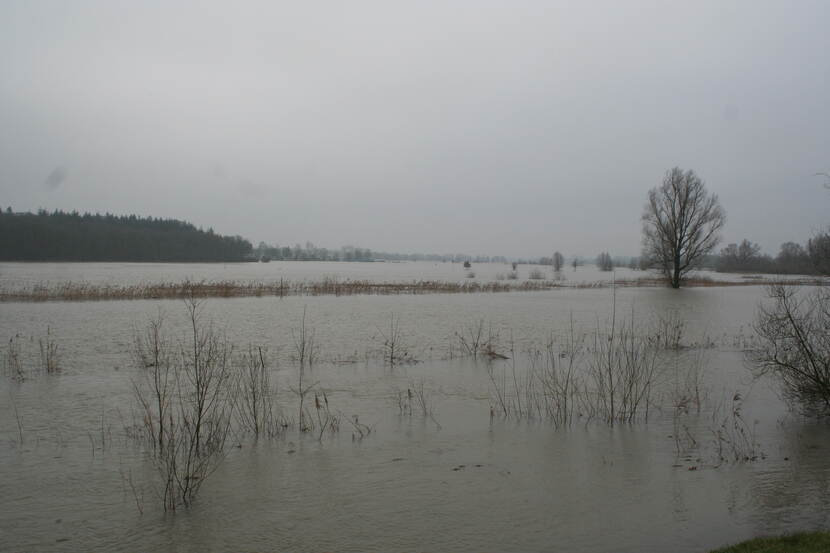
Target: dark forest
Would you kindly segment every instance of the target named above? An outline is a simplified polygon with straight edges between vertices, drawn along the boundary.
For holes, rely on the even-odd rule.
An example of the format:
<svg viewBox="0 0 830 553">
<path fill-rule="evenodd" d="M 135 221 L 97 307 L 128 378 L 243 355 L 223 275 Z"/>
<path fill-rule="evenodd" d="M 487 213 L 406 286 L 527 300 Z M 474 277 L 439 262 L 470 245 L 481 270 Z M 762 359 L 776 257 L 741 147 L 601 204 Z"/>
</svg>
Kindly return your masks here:
<svg viewBox="0 0 830 553">
<path fill-rule="evenodd" d="M 128 215 L 123 216 L 41 210 L 36 213 L 14 213 L 9 209 L 0 212 L 0 261 L 96 261 L 151 262 L 194 262 L 243 261 L 251 258 L 252 244 L 238 235 L 233 237 L 218 235 L 211 229 L 204 231 L 185 221 Z"/>
</svg>

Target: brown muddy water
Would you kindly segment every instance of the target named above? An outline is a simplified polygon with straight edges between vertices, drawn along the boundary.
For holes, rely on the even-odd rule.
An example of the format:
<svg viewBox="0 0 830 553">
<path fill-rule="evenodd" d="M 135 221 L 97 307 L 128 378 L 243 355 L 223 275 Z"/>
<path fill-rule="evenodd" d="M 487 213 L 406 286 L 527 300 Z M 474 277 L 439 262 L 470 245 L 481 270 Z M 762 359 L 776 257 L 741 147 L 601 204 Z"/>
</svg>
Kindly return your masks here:
<svg viewBox="0 0 830 553">
<path fill-rule="evenodd" d="M 358 440 L 347 426 L 321 437 L 289 428 L 279 438 L 254 440 L 238 432 L 216 472 L 208 477 L 192 507 L 165 514 L 158 496 L 158 477 L 143 447 L 127 437 L 123 428 L 136 421 L 136 406 L 131 384 L 142 376 L 131 355 L 136 331 L 161 311 L 174 338 L 186 339 L 186 314 L 182 301 L 0 304 L 0 339 L 16 339 L 27 373 L 22 381 L 6 373 L 0 386 L 0 551 L 496 551 L 699 552 L 757 535 L 823 528 L 830 526 L 830 430 L 827 425 L 789 411 L 771 380 L 754 379 L 741 351 L 752 344 L 750 324 L 765 291 L 761 286 L 736 288 L 584 290 L 466 295 L 214 299 L 205 303 L 205 315 L 241 349 L 252 343 L 268 348 L 279 407 L 292 414 L 296 407 L 292 335 L 304 313 L 319 348 L 319 360 L 308 373 L 338 412 L 373 427 L 370 435 Z M 500 376 L 525 375 L 532 366 L 528 352 L 568 336 L 572 320 L 576 334 L 590 335 L 607 324 L 614 305 L 619 320 L 634 319 L 640 332 L 651 332 L 658 317 L 683 322 L 683 349 L 660 356 L 660 382 L 647 420 L 609 425 L 595 418 L 578 417 L 570 424 L 500 415 L 494 387 Z M 734 406 L 735 393 L 739 395 L 743 428 L 751 434 L 752 461 L 720 459 L 725 443 L 716 437 Z M 678 414 L 672 395 L 679 385 L 678 367 L 688 358 L 700 359 L 702 407 Z M 465 357 L 458 335 L 467 335 L 481 320 L 508 361 Z M 393 315 L 401 326 L 401 347 L 419 363 L 390 366 L 382 361 L 383 335 Z M 396 397 L 400 391 L 423 387 L 432 415 L 401 413 Z M 40 374 L 38 340 L 47 336 L 58 344 L 60 372 Z M 90 270 L 79 264 L 70 271 Z"/>
</svg>

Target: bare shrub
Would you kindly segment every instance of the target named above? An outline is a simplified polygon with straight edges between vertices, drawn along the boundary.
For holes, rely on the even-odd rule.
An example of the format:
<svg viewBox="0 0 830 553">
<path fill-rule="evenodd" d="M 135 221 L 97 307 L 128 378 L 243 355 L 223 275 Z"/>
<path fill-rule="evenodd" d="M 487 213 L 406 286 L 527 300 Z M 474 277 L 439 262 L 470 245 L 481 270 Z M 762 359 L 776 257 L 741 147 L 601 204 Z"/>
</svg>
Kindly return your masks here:
<svg viewBox="0 0 830 553">
<path fill-rule="evenodd" d="M 676 350 L 681 348 L 686 326 L 686 321 L 677 310 L 672 309 L 656 315 L 651 325 L 651 332 L 649 338 L 654 346 L 666 349 L 672 349 Z"/>
<path fill-rule="evenodd" d="M 380 343 L 382 356 L 385 362 L 391 366 L 404 363 L 415 363 L 416 361 L 410 354 L 405 343 L 403 333 L 400 327 L 400 319 L 393 314 L 390 317 L 389 325 L 387 329 L 376 327 L 378 334 L 378 339 Z"/>
<path fill-rule="evenodd" d="M 528 278 L 534 280 L 542 280 L 546 277 L 543 271 L 537 268 L 535 268 L 530 271 L 528 275 Z"/>
<path fill-rule="evenodd" d="M 164 316 L 160 311 L 158 316 L 148 322 L 143 332 L 136 334 L 134 348 L 134 358 L 141 369 L 147 369 L 144 373 L 145 380 L 143 388 L 134 382 L 133 384 L 135 395 L 142 409 L 144 426 L 151 445 L 159 454 L 163 451 L 166 437 L 165 424 L 171 418 L 170 413 L 172 396 L 176 382 L 173 365 L 173 351 L 170 343 L 164 334 Z"/>
<path fill-rule="evenodd" d="M 485 333 L 485 323 L 484 319 L 479 319 L 475 325 L 466 326 L 460 333 L 456 331 L 455 335 L 459 341 L 461 353 L 476 358 L 481 354 L 486 356 L 491 359 L 506 359 L 507 357 L 500 353 L 499 337 L 499 333 L 493 330 L 492 325 L 488 325 Z"/>
<path fill-rule="evenodd" d="M 136 358 L 145 370 L 149 368 L 144 385 L 134 383 L 134 392 L 143 412 L 143 435 L 151 445 L 151 457 L 161 480 L 160 496 L 165 510 L 174 510 L 181 505 L 186 507 L 190 505 L 207 477 L 213 472 L 224 457 L 226 440 L 231 426 L 231 415 L 233 406 L 232 347 L 209 323 L 202 320 L 202 302 L 192 298 L 185 302 L 189 324 L 189 337 L 174 348 L 162 333 L 163 324 L 161 316 L 148 324 L 145 333 L 136 339 Z"/>
<path fill-rule="evenodd" d="M 674 369 L 673 386 L 669 393 L 673 408 L 687 414 L 693 410 L 698 413 L 701 411 L 702 403 L 708 396 L 708 390 L 704 384 L 705 368 L 707 364 L 706 359 L 706 352 L 702 350 L 698 350 L 691 352 L 677 352 L 673 353 Z M 664 364 L 668 364 L 664 358 Z"/>
<path fill-rule="evenodd" d="M 584 337 L 576 335 L 574 327 L 573 317 L 571 316 L 569 331 L 563 344 L 559 344 L 551 337 L 542 351 L 537 351 L 531 362 L 535 374 L 541 387 L 541 403 L 545 416 L 557 426 L 567 426 L 573 421 L 577 411 L 580 390 L 583 386 L 578 363 L 584 349 Z"/>
<path fill-rule="evenodd" d="M 194 446 L 195 451 L 209 450 L 216 446 L 211 441 L 220 439 L 224 442 L 224 435 L 214 432 L 213 426 L 225 426 L 229 419 L 229 412 L 226 412 L 229 395 L 229 384 L 232 373 L 231 361 L 232 345 L 214 329 L 212 323 L 201 321 L 203 305 L 201 301 L 191 299 L 186 302 L 192 334 L 192 356 L 184 364 L 184 375 L 189 381 L 193 399 L 188 413 L 193 430 Z"/>
<path fill-rule="evenodd" d="M 675 443 L 676 457 L 683 456 L 690 460 L 690 452 L 697 449 L 700 445 L 688 423 L 687 417 L 691 415 L 696 416 L 700 414 L 703 402 L 708 396 L 708 392 L 703 383 L 706 364 L 706 352 L 702 350 L 692 351 L 682 351 L 674 350 L 670 354 L 673 358 L 673 373 L 672 386 L 668 393 L 672 415 L 673 431 L 672 437 Z"/>
<path fill-rule="evenodd" d="M 798 295 L 792 287 L 777 284 L 768 287 L 768 294 L 772 302 L 771 306 L 760 305 L 754 324 L 754 329 L 760 343 L 748 352 L 748 357 L 755 365 L 756 373 L 773 375 L 780 381 L 788 398 L 826 413 L 830 411 L 830 291 L 825 287 L 818 288 L 807 298 Z"/>
<path fill-rule="evenodd" d="M 241 428 L 253 434 L 255 438 L 259 438 L 263 434 L 271 436 L 279 433 L 286 425 L 275 412 L 274 405 L 274 389 L 272 388 L 266 354 L 261 347 L 249 346 L 248 351 L 239 356 L 236 361 L 238 376 L 236 410 Z"/>
<path fill-rule="evenodd" d="M 521 419 L 545 419 L 559 426 L 569 425 L 576 417 L 595 418 L 609 424 L 648 419 L 652 407 L 662 405 L 665 368 L 664 350 L 653 343 L 647 332 L 638 333 L 633 313 L 631 319 L 619 322 L 613 314 L 605 329 L 598 326 L 592 334 L 577 333 L 572 320 L 565 340 L 549 339 L 545 347 L 527 352 L 527 366 L 517 364 L 515 356 L 509 365 L 492 365 L 487 368 L 491 386 L 491 417 L 498 413 L 503 416 Z M 700 402 L 700 366 L 689 361 L 703 362 L 703 356 L 681 360 L 678 354 L 676 364 L 678 375 L 683 371 L 684 390 L 689 389 L 690 401 Z"/>
<path fill-rule="evenodd" d="M 595 333 L 589 359 L 589 372 L 593 387 L 592 393 L 588 396 L 595 413 L 608 423 L 613 425 L 615 421 L 632 422 L 640 416 L 647 420 L 651 403 L 653 387 L 658 376 L 659 364 L 659 351 L 650 345 L 647 338 L 637 334 L 633 318 L 628 321 L 624 321 L 618 325 L 612 318 L 610 325 L 610 331 L 606 334 L 597 329 Z"/>
<path fill-rule="evenodd" d="M 253 435 L 254 439 L 281 436 L 290 425 L 297 423 L 301 432 L 314 432 L 319 441 L 327 433 L 338 433 L 345 416 L 329 407 L 330 397 L 314 383 L 307 383 L 306 374 L 316 359 L 315 331 L 307 326 L 305 310 L 300 326 L 292 332 L 298 366 L 298 387 L 293 390 L 299 399 L 299 420 L 290 422 L 283 417 L 277 403 L 266 350 L 252 345 L 240 353 L 203 315 L 203 303 L 192 298 L 184 303 L 189 317 L 187 333 L 178 341 L 171 340 L 161 313 L 136 334 L 133 358 L 142 375 L 132 383 L 139 411 L 131 426 L 126 426 L 127 436 L 143 444 L 159 477 L 158 494 L 166 511 L 191 505 L 205 479 L 216 470 L 226 454 L 229 436 Z M 347 420 L 354 430 L 353 436 L 361 438 L 371 433 L 371 428 L 352 417 Z M 305 401 L 313 397 L 313 406 Z"/>
<path fill-rule="evenodd" d="M 327 431 L 334 433 L 339 431 L 344 416 L 340 413 L 335 413 L 330 409 L 328 394 L 319 388 L 319 381 L 309 383 L 306 377 L 306 370 L 311 370 L 317 359 L 318 352 L 314 329 L 307 325 L 307 312 L 304 308 L 300 326 L 292 330 L 292 335 L 298 372 L 297 388 L 290 388 L 298 398 L 298 428 L 300 432 L 315 433 L 319 442 Z M 289 427 L 289 422 L 276 414 L 271 406 L 265 416 L 270 435 L 274 435 L 280 430 Z M 348 420 L 361 438 L 372 430 L 357 422 L 356 416 Z M 313 408 L 306 406 L 306 399 L 313 392 Z M 259 366 L 263 364 L 265 359 L 260 359 Z M 262 389 L 262 377 L 258 380 Z M 393 327 L 397 326 L 393 317 Z"/>
<path fill-rule="evenodd" d="M 311 369 L 316 359 L 317 351 L 317 347 L 315 343 L 315 330 L 306 326 L 306 308 L 304 307 L 301 323 L 299 327 L 291 330 L 298 368 L 298 387 L 292 391 L 298 396 L 299 402 L 299 413 L 298 420 L 300 431 L 306 431 L 311 429 L 310 415 L 306 411 L 304 403 L 306 395 L 313 389 L 316 384 L 307 385 L 305 381 L 305 374 L 306 368 Z"/>
<path fill-rule="evenodd" d="M 517 280 L 518 278 L 518 274 L 516 270 L 515 269 L 507 273 L 507 279 L 510 280 Z"/>
<path fill-rule="evenodd" d="M 459 341 L 462 352 L 471 356 L 476 357 L 483 339 L 484 327 L 484 319 L 480 319 L 475 326 L 468 326 L 460 333 L 456 332 L 455 334 Z"/>
</svg>

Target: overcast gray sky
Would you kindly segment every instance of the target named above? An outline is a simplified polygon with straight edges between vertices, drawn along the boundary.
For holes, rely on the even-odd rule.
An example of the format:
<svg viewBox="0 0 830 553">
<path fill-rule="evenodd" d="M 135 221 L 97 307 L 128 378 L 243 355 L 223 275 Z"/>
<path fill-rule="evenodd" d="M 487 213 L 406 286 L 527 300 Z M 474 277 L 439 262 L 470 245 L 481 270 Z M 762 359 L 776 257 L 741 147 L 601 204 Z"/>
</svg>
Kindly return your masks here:
<svg viewBox="0 0 830 553">
<path fill-rule="evenodd" d="M 152 2 L 3 0 L 0 4 L 0 206 L 23 210 L 59 208 L 183 218 L 217 231 L 285 245 L 308 240 L 329 248 L 349 244 L 380 250 L 477 253 L 534 256 L 552 252 L 637 254 L 640 246 L 640 217 L 647 193 L 672 165 L 695 169 L 727 209 L 726 242 L 749 238 L 773 254 L 784 240 L 801 242 L 830 221 L 830 192 L 813 173 L 830 170 L 830 1 L 598 2 L 379 1 L 375 2 Z"/>
</svg>

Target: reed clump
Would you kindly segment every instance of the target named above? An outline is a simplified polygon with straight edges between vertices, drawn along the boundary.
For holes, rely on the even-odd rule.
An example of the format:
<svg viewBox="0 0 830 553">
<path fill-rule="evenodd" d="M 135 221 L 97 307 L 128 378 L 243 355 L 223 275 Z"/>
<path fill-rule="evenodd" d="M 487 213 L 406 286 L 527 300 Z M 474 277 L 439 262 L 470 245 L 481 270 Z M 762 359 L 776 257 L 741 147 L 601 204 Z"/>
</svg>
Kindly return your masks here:
<svg viewBox="0 0 830 553">
<path fill-rule="evenodd" d="M 40 364 L 42 371 L 48 374 L 54 373 L 60 371 L 59 361 L 58 344 L 52 337 L 51 328 L 47 327 L 47 335 L 38 339 L 38 343 L 40 355 Z"/>
<path fill-rule="evenodd" d="M 26 375 L 21 354 L 20 335 L 18 334 L 9 339 L 4 355 L 4 373 L 7 377 L 17 381 L 25 381 Z"/>
<path fill-rule="evenodd" d="M 58 373 L 61 369 L 60 346 L 49 326 L 44 336 L 31 336 L 25 339 L 18 333 L 11 337 L 2 354 L 4 375 L 13 380 L 21 382 L 33 376 Z"/>
<path fill-rule="evenodd" d="M 743 417 L 743 398 L 740 393 L 734 392 L 726 399 L 717 404 L 713 410 L 710 429 L 713 443 L 716 453 L 716 466 L 728 462 L 743 462 L 754 461 L 765 456 L 757 440 L 755 428 L 757 421 L 751 424 Z"/>
<path fill-rule="evenodd" d="M 400 415 L 409 417 L 418 416 L 425 420 L 431 420 L 439 430 L 442 427 L 435 417 L 434 406 L 434 392 L 430 390 L 426 387 L 425 381 L 422 379 L 418 381 L 410 383 L 405 390 L 399 389 L 395 391 L 395 397 Z"/>
</svg>

